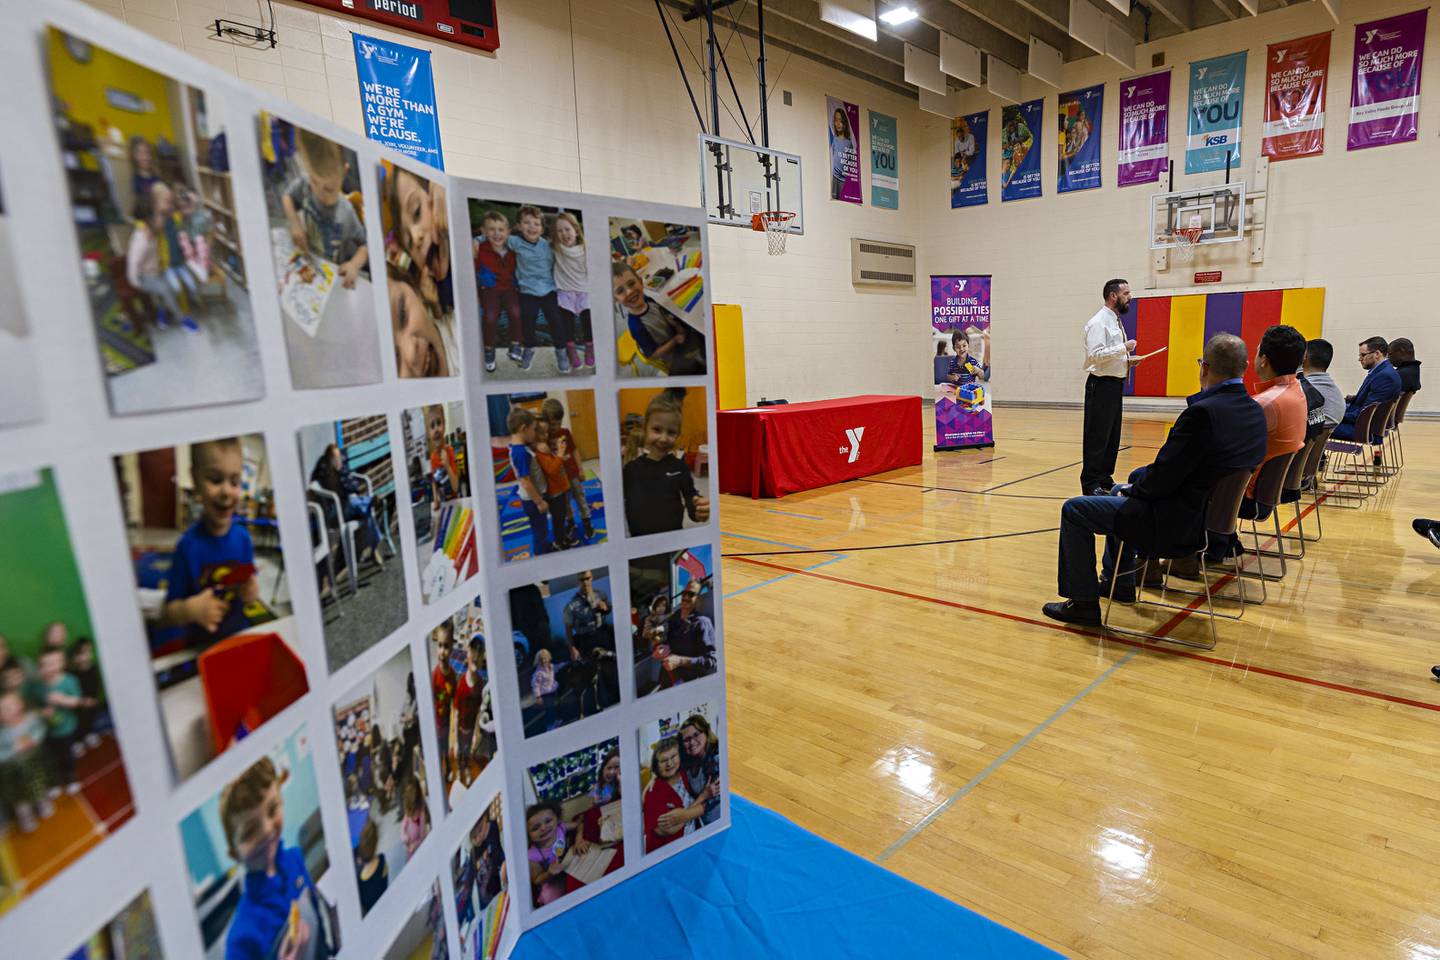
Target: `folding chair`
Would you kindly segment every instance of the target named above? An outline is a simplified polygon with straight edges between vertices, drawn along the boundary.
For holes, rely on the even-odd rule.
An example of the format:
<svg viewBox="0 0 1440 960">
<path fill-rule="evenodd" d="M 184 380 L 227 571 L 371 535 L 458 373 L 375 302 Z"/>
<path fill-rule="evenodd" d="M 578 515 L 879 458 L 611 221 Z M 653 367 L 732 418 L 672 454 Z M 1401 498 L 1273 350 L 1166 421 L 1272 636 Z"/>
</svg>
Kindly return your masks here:
<svg viewBox="0 0 1440 960">
<path fill-rule="evenodd" d="M 1325 497 L 1320 490 L 1320 465 L 1333 429 L 1328 428 L 1314 438 L 1314 442 L 1302 471 L 1300 488 L 1293 503 L 1296 514 L 1296 524 L 1303 542 L 1318 542 L 1323 536 L 1323 524 L 1321 518 L 1321 507 Z M 1305 532 L 1303 520 L 1304 514 L 1300 504 L 1300 499 L 1306 491 L 1310 492 L 1315 524 L 1315 534 L 1311 536 Z M 1282 493 L 1282 503 L 1293 502 L 1287 499 L 1289 491 Z M 1302 544 L 1302 557 L 1304 548 Z"/>
<path fill-rule="evenodd" d="M 1413 398 L 1415 391 L 1409 391 L 1402 395 L 1394 417 L 1393 428 L 1393 435 L 1399 466 L 1403 468 L 1405 461 L 1401 429 L 1409 406 Z"/>
<path fill-rule="evenodd" d="M 1274 530 L 1278 551 L 1262 551 L 1265 556 L 1296 560 L 1304 558 L 1306 541 L 1303 528 L 1303 516 L 1300 503 L 1306 469 L 1311 461 L 1318 459 L 1321 434 L 1306 441 L 1303 447 L 1293 455 L 1290 466 L 1285 475 L 1277 505 L 1293 504 L 1295 511 L 1295 524 L 1299 535 L 1288 535 L 1282 529 L 1279 519 L 1279 508 L 1272 511 Z M 1292 541 L 1298 545 L 1298 552 L 1288 552 L 1285 541 Z"/>
<path fill-rule="evenodd" d="M 1336 489 L 1330 491 L 1330 499 L 1347 508 L 1356 508 L 1372 494 L 1371 483 L 1361 479 L 1359 475 L 1363 470 L 1360 464 L 1360 458 L 1365 452 L 1362 440 L 1337 440 L 1332 437 L 1325 445 L 1326 454 L 1332 455 L 1326 474 L 1326 482 L 1338 485 Z M 1368 439 L 1372 423 L 1379 409 L 1379 404 L 1370 404 L 1360 411 L 1354 423 L 1354 433 L 1356 437 Z M 1342 487 L 1354 487 L 1353 492 Z"/>
<path fill-rule="evenodd" d="M 1168 583 L 1168 571 L 1161 586 L 1161 600 L 1141 600 L 1140 585 L 1149 564 L 1162 559 L 1182 559 L 1198 553 L 1201 577 L 1206 586 L 1203 591 L 1173 591 L 1196 596 L 1204 596 L 1206 603 L 1203 613 L 1197 608 L 1192 613 L 1208 619 L 1211 635 L 1210 643 L 1110 626 L 1110 614 L 1115 604 L 1114 595 L 1116 584 L 1120 578 L 1119 562 L 1126 552 L 1123 540 L 1118 546 L 1116 569 L 1112 571 L 1110 594 L 1107 598 L 1102 623 L 1106 631 L 1162 642 L 1173 643 L 1212 651 L 1218 642 L 1216 619 L 1221 618 L 1238 620 L 1242 617 L 1246 600 L 1244 583 L 1240 581 L 1240 611 L 1236 614 L 1216 613 L 1214 606 L 1214 586 L 1209 583 L 1209 562 L 1206 556 L 1212 533 L 1227 540 L 1235 533 L 1238 525 L 1238 509 L 1252 473 L 1249 469 L 1240 469 L 1223 475 L 1214 484 L 1207 498 L 1204 527 L 1201 542 L 1156 552 L 1151 556 L 1138 557 L 1135 570 L 1137 605 L 1189 611 L 1192 606 L 1169 603 L 1165 600 Z M 1237 557 L 1230 557 L 1232 575 L 1238 579 L 1241 572 Z"/>
<path fill-rule="evenodd" d="M 1286 556 L 1284 552 L 1267 551 L 1263 548 L 1258 523 L 1272 518 L 1276 514 L 1282 487 L 1287 477 L 1291 463 L 1299 451 L 1274 457 L 1264 463 L 1258 472 L 1250 498 L 1255 505 L 1254 516 L 1248 519 L 1250 526 L 1249 532 L 1254 538 L 1253 548 L 1247 548 L 1240 544 L 1244 555 L 1256 558 L 1256 568 L 1252 570 L 1241 566 L 1241 576 L 1266 581 L 1280 581 L 1287 575 Z M 1279 575 L 1265 571 L 1264 559 L 1268 556 L 1280 560 Z M 1278 531 L 1279 527 L 1277 516 L 1275 524 Z"/>
</svg>

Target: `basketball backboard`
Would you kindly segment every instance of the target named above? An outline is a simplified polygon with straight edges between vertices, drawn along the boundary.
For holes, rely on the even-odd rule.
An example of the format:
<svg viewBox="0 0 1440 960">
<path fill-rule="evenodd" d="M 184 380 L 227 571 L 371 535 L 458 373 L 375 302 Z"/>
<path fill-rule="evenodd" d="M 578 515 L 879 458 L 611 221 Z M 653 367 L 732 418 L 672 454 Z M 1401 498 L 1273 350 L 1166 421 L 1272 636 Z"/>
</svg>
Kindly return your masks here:
<svg viewBox="0 0 1440 960">
<path fill-rule="evenodd" d="M 754 215 L 767 211 L 788 211 L 796 214 L 789 227 L 789 233 L 804 234 L 801 164 L 799 156 L 760 146 L 702 134 L 698 137 L 701 180 L 701 198 L 708 222 L 751 229 Z"/>
<path fill-rule="evenodd" d="M 1174 248 L 1182 242 L 1177 235 L 1182 230 L 1200 229 L 1199 237 L 1193 242 L 1200 245 L 1243 241 L 1245 236 L 1246 212 L 1246 198 L 1244 181 L 1151 195 L 1151 249 Z"/>
</svg>

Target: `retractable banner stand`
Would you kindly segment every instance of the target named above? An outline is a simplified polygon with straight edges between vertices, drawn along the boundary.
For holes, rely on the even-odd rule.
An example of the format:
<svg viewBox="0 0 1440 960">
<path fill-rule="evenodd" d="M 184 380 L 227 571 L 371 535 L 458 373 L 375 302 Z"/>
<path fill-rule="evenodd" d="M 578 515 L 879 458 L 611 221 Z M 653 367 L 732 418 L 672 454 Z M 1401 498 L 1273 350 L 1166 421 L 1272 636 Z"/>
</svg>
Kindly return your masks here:
<svg viewBox="0 0 1440 960">
<path fill-rule="evenodd" d="M 368 138 L 438 169 L 444 168 L 431 60 L 428 51 L 352 33 L 365 129 Z"/>
<path fill-rule="evenodd" d="M 935 412 L 935 451 L 993 446 L 990 380 L 991 275 L 935 275 L 931 277 L 933 345 L 933 369 Z"/>
</svg>

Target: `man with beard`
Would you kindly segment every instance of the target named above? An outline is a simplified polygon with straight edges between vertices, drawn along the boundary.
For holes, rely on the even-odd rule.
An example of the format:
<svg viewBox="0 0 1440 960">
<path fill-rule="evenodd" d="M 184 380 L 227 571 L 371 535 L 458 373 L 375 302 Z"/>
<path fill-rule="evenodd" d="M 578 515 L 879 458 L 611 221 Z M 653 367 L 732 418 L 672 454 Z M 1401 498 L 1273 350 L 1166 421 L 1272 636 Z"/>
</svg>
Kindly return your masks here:
<svg viewBox="0 0 1440 960">
<path fill-rule="evenodd" d="M 713 622 L 709 617 L 699 614 L 698 610 L 702 587 L 701 581 L 690 581 L 681 593 L 679 607 L 671 616 L 667 625 L 667 635 L 671 654 L 663 661 L 668 679 L 661 682 L 668 687 L 714 673 L 717 667 Z"/>
<path fill-rule="evenodd" d="M 1139 360 L 1133 356 L 1137 341 L 1127 338 L 1119 318 L 1128 313 L 1131 297 L 1128 280 L 1113 279 L 1106 282 L 1102 291 L 1104 306 L 1085 324 L 1084 335 L 1086 352 L 1085 369 L 1088 375 L 1085 387 L 1083 441 L 1083 464 L 1080 478 L 1082 495 L 1105 495 L 1114 485 L 1114 473 L 1121 434 L 1123 391 L 1129 368 Z"/>
</svg>

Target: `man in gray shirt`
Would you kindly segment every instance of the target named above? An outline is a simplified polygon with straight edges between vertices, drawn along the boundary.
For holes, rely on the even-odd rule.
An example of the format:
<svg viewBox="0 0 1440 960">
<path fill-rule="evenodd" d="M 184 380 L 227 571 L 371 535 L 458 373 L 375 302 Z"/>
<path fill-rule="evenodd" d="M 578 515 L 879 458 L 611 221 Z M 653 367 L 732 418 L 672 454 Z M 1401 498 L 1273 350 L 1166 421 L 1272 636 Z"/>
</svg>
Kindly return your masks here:
<svg viewBox="0 0 1440 960">
<path fill-rule="evenodd" d="M 1303 378 L 1323 397 L 1323 404 L 1309 411 L 1309 425 L 1312 429 L 1318 424 L 1324 427 L 1333 427 L 1342 421 L 1346 408 L 1344 395 L 1327 371 L 1333 357 L 1333 347 L 1327 340 L 1315 339 L 1307 343 L 1302 365 Z"/>
</svg>

